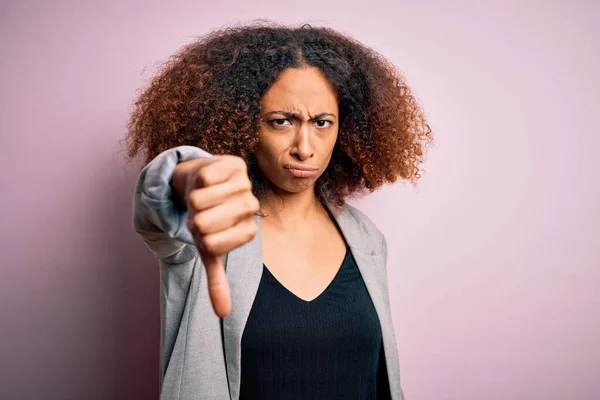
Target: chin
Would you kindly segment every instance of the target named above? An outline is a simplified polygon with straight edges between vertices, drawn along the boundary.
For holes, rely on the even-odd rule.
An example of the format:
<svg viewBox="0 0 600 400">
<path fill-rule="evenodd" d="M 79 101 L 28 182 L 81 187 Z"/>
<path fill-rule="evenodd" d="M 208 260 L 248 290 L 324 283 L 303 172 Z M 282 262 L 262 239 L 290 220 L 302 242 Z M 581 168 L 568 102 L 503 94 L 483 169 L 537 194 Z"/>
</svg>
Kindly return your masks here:
<svg viewBox="0 0 600 400">
<path fill-rule="evenodd" d="M 287 180 L 284 182 L 278 182 L 275 186 L 280 190 L 292 194 L 296 194 L 304 192 L 308 190 L 313 190 L 315 182 L 312 180 L 303 180 L 291 181 Z"/>
</svg>

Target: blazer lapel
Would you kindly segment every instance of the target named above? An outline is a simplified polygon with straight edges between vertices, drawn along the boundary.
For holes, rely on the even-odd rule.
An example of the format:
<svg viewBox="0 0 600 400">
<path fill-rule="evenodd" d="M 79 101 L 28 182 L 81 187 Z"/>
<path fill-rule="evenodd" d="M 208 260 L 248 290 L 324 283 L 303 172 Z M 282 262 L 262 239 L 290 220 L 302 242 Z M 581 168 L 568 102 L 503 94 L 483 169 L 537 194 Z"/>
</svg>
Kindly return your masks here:
<svg viewBox="0 0 600 400">
<path fill-rule="evenodd" d="M 232 310 L 230 314 L 223 319 L 223 327 L 224 347 L 231 400 L 238 400 L 241 380 L 241 342 L 242 334 L 258 289 L 262 275 L 263 267 L 260 227 L 260 221 L 257 216 L 256 221 L 259 227 L 256 237 L 250 242 L 230 252 L 227 257 L 226 264 L 226 271 L 231 291 Z"/>
<path fill-rule="evenodd" d="M 376 253 L 380 249 L 367 234 L 355 218 L 349 212 L 346 207 L 342 212 L 334 216 L 353 254 L 379 319 L 382 331 L 383 343 L 390 389 L 393 400 L 402 400 L 403 396 L 401 388 L 396 341 L 388 299 L 386 276 L 383 270 L 387 266 L 378 264 L 383 262 L 383 255 Z"/>
</svg>

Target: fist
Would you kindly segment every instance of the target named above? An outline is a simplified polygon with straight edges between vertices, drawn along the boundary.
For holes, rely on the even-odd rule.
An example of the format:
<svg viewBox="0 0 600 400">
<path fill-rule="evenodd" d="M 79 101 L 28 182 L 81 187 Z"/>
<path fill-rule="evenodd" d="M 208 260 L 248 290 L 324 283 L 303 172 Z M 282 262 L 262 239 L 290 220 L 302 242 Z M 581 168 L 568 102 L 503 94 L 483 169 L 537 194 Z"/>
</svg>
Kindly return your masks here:
<svg viewBox="0 0 600 400">
<path fill-rule="evenodd" d="M 258 231 L 254 216 L 259 211 L 259 202 L 252 192 L 252 186 L 248 176 L 246 163 L 242 158 L 226 155 L 192 160 L 179 164 L 175 169 L 172 185 L 182 201 L 187 207 L 189 217 L 187 226 L 191 232 L 207 273 L 210 297 L 214 311 L 220 318 L 229 315 L 231 308 L 230 291 L 223 264 L 224 254 L 252 240 Z"/>
</svg>

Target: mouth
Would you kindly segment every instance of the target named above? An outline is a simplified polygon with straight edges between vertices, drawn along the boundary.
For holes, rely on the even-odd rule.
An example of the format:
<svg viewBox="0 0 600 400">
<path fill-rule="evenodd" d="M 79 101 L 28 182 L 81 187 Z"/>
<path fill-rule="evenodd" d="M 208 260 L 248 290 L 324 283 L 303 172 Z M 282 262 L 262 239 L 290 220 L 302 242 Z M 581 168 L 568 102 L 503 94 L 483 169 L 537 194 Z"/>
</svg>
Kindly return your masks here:
<svg viewBox="0 0 600 400">
<path fill-rule="evenodd" d="M 318 169 L 313 167 L 303 166 L 295 164 L 286 164 L 283 168 L 287 169 L 290 174 L 296 177 L 302 178 L 306 178 L 310 177 L 314 175 L 318 172 Z"/>
</svg>

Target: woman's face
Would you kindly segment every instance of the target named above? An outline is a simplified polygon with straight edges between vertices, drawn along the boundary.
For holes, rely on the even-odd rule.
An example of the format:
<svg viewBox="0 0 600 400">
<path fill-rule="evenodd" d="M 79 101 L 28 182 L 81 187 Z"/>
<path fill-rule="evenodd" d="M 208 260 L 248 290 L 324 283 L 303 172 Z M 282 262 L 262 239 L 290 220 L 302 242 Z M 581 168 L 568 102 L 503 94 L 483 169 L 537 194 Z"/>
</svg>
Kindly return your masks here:
<svg viewBox="0 0 600 400">
<path fill-rule="evenodd" d="M 259 131 L 260 139 L 257 154 L 259 168 L 276 188 L 289 193 L 297 193 L 313 188 L 316 181 L 325 170 L 330 160 L 338 134 L 338 102 L 333 89 L 320 70 L 314 67 L 290 68 L 283 71 L 261 100 L 261 121 Z"/>
</svg>

